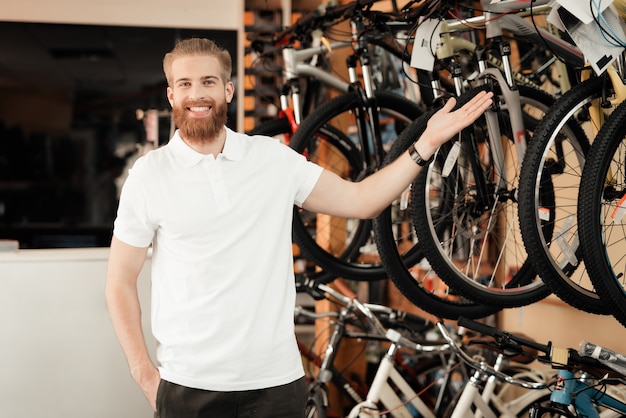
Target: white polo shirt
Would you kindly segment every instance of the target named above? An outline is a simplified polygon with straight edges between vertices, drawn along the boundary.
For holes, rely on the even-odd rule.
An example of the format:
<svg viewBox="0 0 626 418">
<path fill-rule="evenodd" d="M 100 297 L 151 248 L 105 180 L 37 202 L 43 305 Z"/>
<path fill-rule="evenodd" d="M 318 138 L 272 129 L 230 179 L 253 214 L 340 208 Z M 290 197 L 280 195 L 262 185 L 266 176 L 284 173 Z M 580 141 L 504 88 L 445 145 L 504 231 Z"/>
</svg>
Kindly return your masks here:
<svg viewBox="0 0 626 418">
<path fill-rule="evenodd" d="M 303 376 L 303 367 L 295 339 L 293 317 L 295 294 L 291 245 L 293 204 L 301 205 L 316 184 L 322 169 L 288 147 L 271 138 L 256 136 L 252 137 L 228 130 L 224 150 L 216 158 L 198 153 L 184 143 L 177 132 L 168 144 L 138 159 L 123 186 L 114 232 L 118 239 L 133 246 L 144 247 L 153 245 L 152 268 L 152 331 L 158 343 L 157 356 L 162 379 L 194 388 L 224 391 L 256 389 L 286 384 Z"/>
</svg>

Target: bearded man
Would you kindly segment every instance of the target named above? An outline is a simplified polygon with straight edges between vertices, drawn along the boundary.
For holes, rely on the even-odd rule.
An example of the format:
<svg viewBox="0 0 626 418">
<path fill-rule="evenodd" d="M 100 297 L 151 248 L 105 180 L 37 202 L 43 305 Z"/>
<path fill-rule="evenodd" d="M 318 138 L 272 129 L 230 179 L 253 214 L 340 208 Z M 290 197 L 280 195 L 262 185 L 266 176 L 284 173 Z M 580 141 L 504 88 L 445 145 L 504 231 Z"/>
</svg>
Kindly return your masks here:
<svg viewBox="0 0 626 418">
<path fill-rule="evenodd" d="M 295 293 L 291 237 L 292 208 L 295 204 L 312 211 L 349 218 L 372 218 L 389 205 L 409 185 L 438 147 L 481 115 L 491 105 L 491 93 L 481 93 L 453 113 L 454 98 L 430 119 L 427 129 L 413 147 L 394 162 L 360 182 L 349 182 L 318 166 L 273 138 L 236 133 L 225 126 L 227 107 L 234 95 L 231 56 L 210 40 L 194 38 L 179 42 L 164 58 L 164 70 L 168 83 L 167 94 L 178 129 L 168 143 L 137 160 L 123 186 L 111 243 L 105 293 L 109 313 L 132 375 L 155 412 L 155 418 L 215 417 L 302 418 L 307 396 L 304 372 L 295 338 L 293 316 Z M 152 245 L 152 295 L 151 314 L 152 332 L 157 341 L 156 366 L 150 358 L 141 328 L 141 314 L 136 281 Z"/>
</svg>

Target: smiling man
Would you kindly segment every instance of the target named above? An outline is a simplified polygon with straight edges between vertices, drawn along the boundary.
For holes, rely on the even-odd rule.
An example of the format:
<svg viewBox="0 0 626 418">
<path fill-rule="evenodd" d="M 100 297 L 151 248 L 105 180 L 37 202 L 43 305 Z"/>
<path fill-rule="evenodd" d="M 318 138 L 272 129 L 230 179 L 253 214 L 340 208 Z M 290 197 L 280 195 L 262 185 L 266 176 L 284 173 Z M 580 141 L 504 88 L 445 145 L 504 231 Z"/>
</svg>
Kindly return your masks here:
<svg viewBox="0 0 626 418">
<path fill-rule="evenodd" d="M 295 338 L 293 316 L 295 293 L 291 239 L 292 210 L 294 203 L 312 211 L 345 217 L 372 218 L 390 204 L 411 182 L 440 145 L 476 119 L 491 103 L 491 93 L 481 93 L 453 113 L 454 98 L 432 117 L 422 137 L 396 161 L 360 182 L 349 182 L 324 169 L 273 138 L 241 134 L 226 128 L 226 109 L 234 95 L 231 56 L 208 39 L 182 40 L 164 59 L 164 69 L 168 83 L 167 94 L 178 129 L 168 144 L 138 159 L 123 186 L 111 244 L 105 292 L 110 316 L 133 377 L 160 418 L 210 417 L 302 418 L 307 396 L 304 372 Z M 152 332 L 157 341 L 157 365 L 152 364 L 141 329 L 141 308 L 138 301 L 137 278 L 152 245 Z"/>
</svg>

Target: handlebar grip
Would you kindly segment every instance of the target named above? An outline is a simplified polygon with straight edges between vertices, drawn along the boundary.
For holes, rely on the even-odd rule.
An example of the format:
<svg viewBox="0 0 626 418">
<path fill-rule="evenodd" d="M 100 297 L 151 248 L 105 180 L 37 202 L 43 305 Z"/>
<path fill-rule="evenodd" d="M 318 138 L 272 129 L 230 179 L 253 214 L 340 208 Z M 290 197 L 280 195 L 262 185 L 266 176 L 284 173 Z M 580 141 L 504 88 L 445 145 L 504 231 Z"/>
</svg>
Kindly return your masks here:
<svg viewBox="0 0 626 418">
<path fill-rule="evenodd" d="M 495 337 L 499 331 L 497 329 L 487 325 L 470 319 L 465 317 L 459 317 L 457 322 L 459 326 L 461 326 L 475 331 L 481 334 L 489 336 Z"/>
<path fill-rule="evenodd" d="M 528 339 L 523 337 L 499 330 L 497 328 L 463 317 L 459 317 L 457 321 L 458 325 L 478 332 L 482 334 L 496 338 L 505 338 L 511 341 L 513 341 L 521 345 L 531 348 L 546 354 L 550 354 L 551 350 L 551 343 L 543 344 Z"/>
</svg>

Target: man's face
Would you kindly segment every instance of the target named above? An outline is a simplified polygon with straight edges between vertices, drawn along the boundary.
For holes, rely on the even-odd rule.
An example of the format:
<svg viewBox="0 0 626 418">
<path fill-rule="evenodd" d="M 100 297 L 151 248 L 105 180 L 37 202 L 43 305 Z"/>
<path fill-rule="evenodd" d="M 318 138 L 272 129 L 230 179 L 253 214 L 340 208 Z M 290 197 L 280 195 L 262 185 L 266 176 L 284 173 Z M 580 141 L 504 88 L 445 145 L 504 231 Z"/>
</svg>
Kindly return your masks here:
<svg viewBox="0 0 626 418">
<path fill-rule="evenodd" d="M 216 138 L 223 129 L 227 119 L 227 104 L 233 99 L 234 87 L 230 81 L 225 83 L 222 77 L 222 68 L 217 58 L 210 56 L 189 56 L 175 59 L 172 64 L 171 72 L 172 84 L 168 89 L 168 98 L 172 106 L 174 121 L 184 139 L 196 142 L 210 141 Z"/>
</svg>

